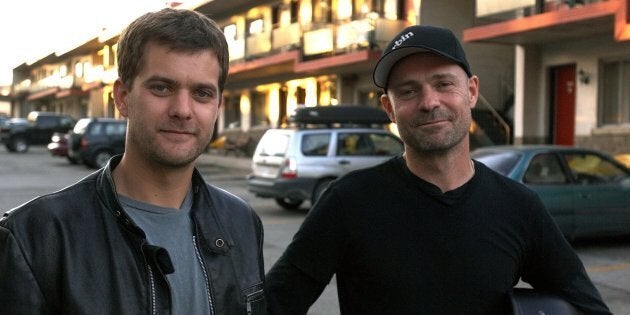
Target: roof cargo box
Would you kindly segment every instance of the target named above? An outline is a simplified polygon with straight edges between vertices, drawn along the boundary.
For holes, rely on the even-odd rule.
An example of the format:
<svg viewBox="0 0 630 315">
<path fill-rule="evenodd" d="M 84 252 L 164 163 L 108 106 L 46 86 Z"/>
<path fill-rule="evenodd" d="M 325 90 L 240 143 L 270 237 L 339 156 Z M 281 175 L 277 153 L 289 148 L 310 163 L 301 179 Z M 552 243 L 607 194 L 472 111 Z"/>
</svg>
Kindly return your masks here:
<svg viewBox="0 0 630 315">
<path fill-rule="evenodd" d="M 336 106 L 327 106 L 305 107 L 298 108 L 295 113 L 288 118 L 288 122 L 299 124 L 320 124 L 331 125 L 335 124 L 346 125 L 360 125 L 383 124 L 392 123 L 384 110 L 378 108 L 359 105 L 338 105 Z"/>
</svg>

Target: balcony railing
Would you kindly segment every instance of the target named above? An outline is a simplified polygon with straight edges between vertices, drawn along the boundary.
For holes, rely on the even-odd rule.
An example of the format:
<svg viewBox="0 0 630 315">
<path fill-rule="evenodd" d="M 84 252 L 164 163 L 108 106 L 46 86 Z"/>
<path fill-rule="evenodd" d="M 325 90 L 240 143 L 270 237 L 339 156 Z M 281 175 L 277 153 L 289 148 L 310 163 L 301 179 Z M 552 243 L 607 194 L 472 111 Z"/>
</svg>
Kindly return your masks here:
<svg viewBox="0 0 630 315">
<path fill-rule="evenodd" d="M 310 58 L 322 55 L 334 55 L 360 49 L 381 49 L 402 29 L 407 25 L 407 21 L 397 20 L 391 20 L 379 18 L 375 19 L 367 18 L 363 19 L 337 23 L 313 23 L 305 26 L 295 23 L 267 32 L 251 35 L 243 40 L 237 40 L 229 42 L 230 56 L 230 61 L 248 60 L 273 54 L 278 52 L 297 49 L 301 48 L 303 56 Z"/>
<path fill-rule="evenodd" d="M 337 23 L 314 23 L 307 25 L 304 30 L 299 23 L 293 23 L 288 26 L 234 40 L 228 42 L 230 57 L 230 62 L 235 62 L 272 55 L 281 51 L 300 49 L 305 59 L 318 58 L 322 55 L 332 55 L 341 54 L 360 49 L 381 49 L 402 29 L 406 26 L 407 22 L 400 20 L 391 20 L 380 18 L 367 18 Z M 32 93 L 50 87 L 58 87 L 63 89 L 73 87 L 80 87 L 84 84 L 97 81 L 109 84 L 117 76 L 112 66 L 106 69 L 101 65 L 94 65 L 85 69 L 83 77 L 75 77 L 71 75 L 63 80 L 55 77 L 50 77 L 27 84 L 14 86 L 15 92 L 27 92 Z"/>
<path fill-rule="evenodd" d="M 567 10 L 584 7 L 595 3 L 607 1 L 608 0 L 533 0 L 529 1 L 483 0 L 477 0 L 477 5 L 476 24 L 480 25 L 492 23 L 496 23 L 539 14 L 561 10 Z"/>
<path fill-rule="evenodd" d="M 301 32 L 300 25 L 296 22 L 285 27 L 277 28 L 272 31 L 272 49 L 276 51 L 284 51 L 294 49 L 300 46 L 300 38 Z"/>
</svg>

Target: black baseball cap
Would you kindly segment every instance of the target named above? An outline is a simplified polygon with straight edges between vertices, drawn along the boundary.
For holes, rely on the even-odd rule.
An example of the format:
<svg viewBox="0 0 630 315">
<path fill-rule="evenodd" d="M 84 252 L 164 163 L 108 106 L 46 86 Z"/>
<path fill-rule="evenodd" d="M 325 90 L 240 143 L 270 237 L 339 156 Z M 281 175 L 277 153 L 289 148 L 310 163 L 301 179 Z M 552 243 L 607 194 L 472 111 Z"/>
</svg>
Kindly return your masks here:
<svg viewBox="0 0 630 315">
<path fill-rule="evenodd" d="M 373 72 L 373 78 L 375 85 L 381 88 L 386 88 L 390 72 L 393 66 L 401 59 L 412 54 L 423 52 L 431 52 L 449 59 L 461 66 L 468 76 L 472 76 L 464 51 L 459 41 L 449 29 L 438 27 L 423 25 L 415 25 L 406 28 L 395 37 L 387 46 L 384 51 Z"/>
</svg>

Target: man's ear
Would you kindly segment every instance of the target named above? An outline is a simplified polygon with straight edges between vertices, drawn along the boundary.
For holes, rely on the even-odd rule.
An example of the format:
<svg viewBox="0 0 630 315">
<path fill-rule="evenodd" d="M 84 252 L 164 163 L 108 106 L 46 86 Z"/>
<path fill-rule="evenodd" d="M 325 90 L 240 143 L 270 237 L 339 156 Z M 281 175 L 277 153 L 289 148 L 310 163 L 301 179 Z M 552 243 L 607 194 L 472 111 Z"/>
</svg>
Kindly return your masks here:
<svg viewBox="0 0 630 315">
<path fill-rule="evenodd" d="M 127 98 L 128 94 L 128 90 L 125 84 L 124 84 L 119 77 L 114 83 L 113 90 L 113 94 L 115 105 L 118 110 L 123 117 L 128 117 Z"/>
<path fill-rule="evenodd" d="M 387 94 L 385 93 L 380 96 L 380 101 L 382 105 L 390 120 L 394 123 L 396 123 L 396 120 L 392 105 L 390 100 Z"/>
<path fill-rule="evenodd" d="M 473 109 L 476 105 L 479 95 L 479 80 L 477 76 L 473 75 L 472 77 L 468 79 L 469 85 L 469 100 L 470 108 Z"/>
</svg>

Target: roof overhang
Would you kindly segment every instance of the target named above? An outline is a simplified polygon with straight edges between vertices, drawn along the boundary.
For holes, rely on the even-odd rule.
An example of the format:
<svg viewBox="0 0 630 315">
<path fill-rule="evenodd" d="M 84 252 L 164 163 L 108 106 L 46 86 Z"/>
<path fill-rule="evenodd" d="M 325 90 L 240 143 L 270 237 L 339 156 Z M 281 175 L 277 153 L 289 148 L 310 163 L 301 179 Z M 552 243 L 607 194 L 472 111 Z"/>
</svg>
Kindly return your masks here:
<svg viewBox="0 0 630 315">
<path fill-rule="evenodd" d="M 234 88 L 285 80 L 306 75 L 314 76 L 333 73 L 341 75 L 349 73 L 356 73 L 363 69 L 369 68 L 370 69 L 374 66 L 381 55 L 381 51 L 367 50 L 362 50 L 331 56 L 318 58 L 311 60 L 301 60 L 299 49 L 282 53 L 245 61 L 231 63 L 229 73 L 227 87 Z"/>
<path fill-rule="evenodd" d="M 479 42 L 526 45 L 531 44 L 543 44 L 594 36 L 610 36 L 619 41 L 630 40 L 630 24 L 627 0 L 611 0 L 586 5 L 582 7 L 548 12 L 511 20 L 469 28 L 463 31 L 463 41 L 468 42 Z"/>
<path fill-rule="evenodd" d="M 217 19 L 227 17 L 241 13 L 242 13 L 243 8 L 251 7 L 252 0 L 215 0 L 207 2 L 194 6 L 193 5 L 193 9 L 206 15 L 213 19 Z M 256 1 L 256 5 L 265 5 L 271 3 L 276 2 L 276 0 L 260 0 Z"/>
<path fill-rule="evenodd" d="M 57 93 L 61 90 L 57 87 L 50 87 L 37 92 L 31 94 L 27 97 L 27 101 L 33 101 L 48 97 L 54 97 L 56 93 Z"/>
</svg>

